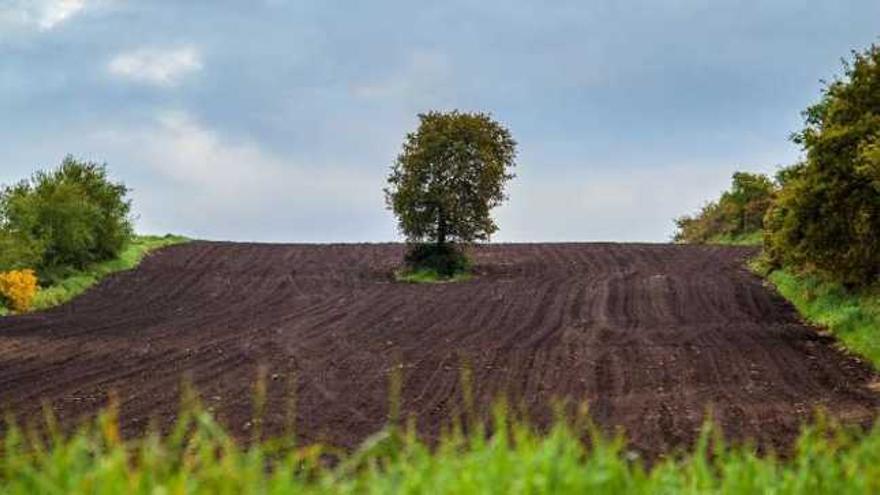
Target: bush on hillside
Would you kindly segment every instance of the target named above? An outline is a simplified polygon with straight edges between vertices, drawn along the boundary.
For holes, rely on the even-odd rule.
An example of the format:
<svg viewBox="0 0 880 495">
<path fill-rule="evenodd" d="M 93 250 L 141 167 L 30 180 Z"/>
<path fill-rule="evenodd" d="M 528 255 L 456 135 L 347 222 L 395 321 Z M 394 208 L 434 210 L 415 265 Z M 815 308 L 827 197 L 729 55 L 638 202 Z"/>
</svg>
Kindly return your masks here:
<svg viewBox="0 0 880 495">
<path fill-rule="evenodd" d="M 766 222 L 765 247 L 770 260 L 777 265 L 791 265 L 816 269 L 847 285 L 863 285 L 875 281 L 880 273 L 880 47 L 873 46 L 863 53 L 855 53 L 853 62 L 845 64 L 844 78 L 834 81 L 825 88 L 821 101 L 804 112 L 805 128 L 792 139 L 803 146 L 806 156 L 805 162 L 790 171 L 774 205 L 767 213 Z"/>
<path fill-rule="evenodd" d="M 405 257 L 406 266 L 410 271 L 429 270 L 436 271 L 439 276 L 450 277 L 458 273 L 465 272 L 469 266 L 469 260 L 458 246 L 449 243 L 443 244 L 431 244 L 414 244 L 408 247 Z"/>
<path fill-rule="evenodd" d="M 29 179 L 3 189 L 0 194 L 0 242 L 10 246 L 19 254 L 0 256 L 0 260 L 9 269 L 26 264 L 38 269 L 42 278 L 50 279 L 70 269 L 82 269 L 88 264 L 116 257 L 132 235 L 132 225 L 129 217 L 130 202 L 126 197 L 128 190 L 124 184 L 112 182 L 108 176 L 106 166 L 97 163 L 77 161 L 68 155 L 57 169 L 37 172 Z"/>
<path fill-rule="evenodd" d="M 0 302 L 4 302 L 14 311 L 18 313 L 24 313 L 30 310 L 34 299 L 38 290 L 38 282 L 33 270 L 26 269 L 24 270 L 16 270 L 0 273 Z"/>
<path fill-rule="evenodd" d="M 705 243 L 724 238 L 737 238 L 758 232 L 762 229 L 765 213 L 773 199 L 777 186 L 767 175 L 737 172 L 733 175 L 731 189 L 723 193 L 719 200 L 708 203 L 695 216 L 683 216 L 676 219 L 677 230 L 674 236 L 675 242 L 696 243 Z"/>
</svg>

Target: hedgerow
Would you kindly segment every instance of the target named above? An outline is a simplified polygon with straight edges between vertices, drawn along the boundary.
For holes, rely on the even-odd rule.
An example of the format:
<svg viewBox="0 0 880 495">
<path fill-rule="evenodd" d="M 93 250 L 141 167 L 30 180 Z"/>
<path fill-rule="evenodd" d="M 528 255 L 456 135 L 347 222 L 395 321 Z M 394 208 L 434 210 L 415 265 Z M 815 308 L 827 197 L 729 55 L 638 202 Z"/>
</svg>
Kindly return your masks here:
<svg viewBox="0 0 880 495">
<path fill-rule="evenodd" d="M 747 237 L 762 230 L 765 213 L 777 190 L 777 184 L 766 175 L 741 172 L 737 172 L 733 174 L 731 190 L 723 192 L 719 200 L 707 203 L 697 215 L 680 217 L 675 220 L 677 228 L 674 238 L 675 242 L 696 243 L 705 243 L 728 239 L 733 240 Z"/>
<path fill-rule="evenodd" d="M 770 260 L 780 266 L 815 268 L 829 278 L 849 286 L 863 286 L 872 284 L 880 274 L 880 47 L 874 46 L 861 53 L 854 53 L 852 63 L 845 63 L 844 77 L 826 86 L 821 101 L 804 111 L 805 128 L 793 137 L 806 151 L 806 161 L 791 170 L 787 181 L 767 215 L 767 227 L 765 243 Z"/>
</svg>

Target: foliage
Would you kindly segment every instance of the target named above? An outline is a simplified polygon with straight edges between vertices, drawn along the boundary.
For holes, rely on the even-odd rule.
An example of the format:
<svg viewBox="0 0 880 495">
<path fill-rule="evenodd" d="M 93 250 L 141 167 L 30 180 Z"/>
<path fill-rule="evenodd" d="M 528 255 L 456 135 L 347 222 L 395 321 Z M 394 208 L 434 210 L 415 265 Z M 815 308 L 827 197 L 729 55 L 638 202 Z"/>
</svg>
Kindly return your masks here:
<svg viewBox="0 0 880 495">
<path fill-rule="evenodd" d="M 514 176 L 509 170 L 515 165 L 516 144 L 507 128 L 492 120 L 488 114 L 453 111 L 446 113 L 434 111 L 419 115 L 420 123 L 418 130 L 407 135 L 401 153 L 392 167 L 388 180 L 389 187 L 385 189 L 387 203 L 397 216 L 400 230 L 410 242 L 420 243 L 425 241 L 443 245 L 447 242 L 469 242 L 488 239 L 498 229 L 489 212 L 505 199 L 504 184 Z"/>
<path fill-rule="evenodd" d="M 410 245 L 405 256 L 405 264 L 409 272 L 421 272 L 428 277 L 432 273 L 440 277 L 451 277 L 459 273 L 465 273 L 468 269 L 470 264 L 466 256 L 457 245 L 448 244 L 418 244 Z"/>
<path fill-rule="evenodd" d="M 846 348 L 872 361 L 876 367 L 880 369 L 880 341 L 877 337 L 877 332 L 880 327 L 880 286 L 854 290 L 846 288 L 840 283 L 828 280 L 814 273 L 797 272 L 791 269 L 773 270 L 763 259 L 759 258 L 752 262 L 752 268 L 768 278 L 774 285 L 780 294 L 793 303 L 807 320 L 827 328 L 842 341 Z"/>
<path fill-rule="evenodd" d="M 814 267 L 830 278 L 850 286 L 871 284 L 880 274 L 880 47 L 874 46 L 861 53 L 854 53 L 852 63 L 845 63 L 844 77 L 827 85 L 820 102 L 804 111 L 805 127 L 792 138 L 806 150 L 806 160 L 789 173 L 785 184 L 767 215 L 765 244 L 769 258 L 778 266 Z"/>
<path fill-rule="evenodd" d="M 880 428 L 862 434 L 821 421 L 805 429 L 790 460 L 759 454 L 751 447 L 726 445 L 708 421 L 691 453 L 667 457 L 648 468 L 628 449 L 622 437 L 608 438 L 588 421 L 560 422 L 546 434 L 537 433 L 522 422 L 512 420 L 501 407 L 490 424 L 467 436 L 457 428 L 443 437 L 433 449 L 418 440 L 413 430 L 390 426 L 349 455 L 320 445 L 297 445 L 292 437 L 259 442 L 247 447 L 238 445 L 210 415 L 200 408 L 185 408 L 174 431 L 163 437 L 153 433 L 124 441 L 120 435 L 116 410 L 114 406 L 73 435 L 60 434 L 49 414 L 48 436 L 33 434 L 14 425 L 7 427 L 0 462 L 0 492 L 14 494 L 155 493 L 440 493 L 459 494 L 506 493 L 602 493 L 849 494 L 876 493 L 880 488 Z"/>
<path fill-rule="evenodd" d="M 12 310 L 18 313 L 25 313 L 31 308 L 34 298 L 38 290 L 38 282 L 33 270 L 27 269 L 16 270 L 0 273 L 0 299 L 4 299 Z"/>
<path fill-rule="evenodd" d="M 683 216 L 675 220 L 677 228 L 674 238 L 675 242 L 696 243 L 708 243 L 727 240 L 749 239 L 762 230 L 764 215 L 772 200 L 777 188 L 776 184 L 765 175 L 742 172 L 733 173 L 731 189 L 722 193 L 720 200 L 706 204 L 696 216 Z"/>
<path fill-rule="evenodd" d="M 738 235 L 718 235 L 707 240 L 708 244 L 726 245 L 733 246 L 761 246 L 763 242 L 763 231 L 755 231 Z"/>
<path fill-rule="evenodd" d="M 68 155 L 59 167 L 50 171 L 39 171 L 28 180 L 4 188 L 0 194 L 0 228 L 3 232 L 4 243 L 17 242 L 17 248 L 32 259 L 39 252 L 39 261 L 35 265 L 43 282 L 62 276 L 68 269 L 81 269 L 91 263 L 112 259 L 118 255 L 132 234 L 132 225 L 129 217 L 130 203 L 126 198 L 128 190 L 124 184 L 112 182 L 108 176 L 106 166 L 95 163 L 78 161 Z"/>
<path fill-rule="evenodd" d="M 465 271 L 461 271 L 451 275 L 443 275 L 432 269 L 405 270 L 395 273 L 395 279 L 400 282 L 417 283 L 440 283 L 459 282 L 471 279 L 471 274 Z"/>
<path fill-rule="evenodd" d="M 12 270 L 36 267 L 40 264 L 43 254 L 43 249 L 39 242 L 33 240 L 22 234 L 4 230 L 0 230 L 0 271 L 7 270 Z"/>
<path fill-rule="evenodd" d="M 74 272 L 50 285 L 41 289 L 36 295 L 32 309 L 37 310 L 47 309 L 69 301 L 97 283 L 105 277 L 113 273 L 131 269 L 137 266 L 148 253 L 159 248 L 189 241 L 185 237 L 167 235 L 165 236 L 137 236 L 127 243 L 120 255 L 115 259 L 89 265 L 83 270 Z M 0 304 L 0 316 L 4 313 Z"/>
<path fill-rule="evenodd" d="M 168 235 L 164 236 L 136 236 L 129 242 L 117 258 L 93 264 L 58 281 L 54 284 L 41 290 L 35 301 L 35 309 L 42 310 L 62 304 L 81 294 L 107 276 L 114 273 L 135 268 L 145 256 L 154 250 L 172 245 L 188 242 L 186 238 L 178 236 Z"/>
</svg>

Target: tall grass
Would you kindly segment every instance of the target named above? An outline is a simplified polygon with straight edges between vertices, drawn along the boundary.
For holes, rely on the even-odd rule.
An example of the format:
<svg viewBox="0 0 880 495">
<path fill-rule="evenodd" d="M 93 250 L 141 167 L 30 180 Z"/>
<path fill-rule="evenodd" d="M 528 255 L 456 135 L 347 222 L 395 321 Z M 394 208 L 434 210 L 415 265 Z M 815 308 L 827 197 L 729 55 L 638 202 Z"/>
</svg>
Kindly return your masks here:
<svg viewBox="0 0 880 495">
<path fill-rule="evenodd" d="M 297 445 L 291 441 L 265 441 L 243 446 L 230 437 L 211 415 L 197 408 L 181 415 L 178 425 L 169 435 L 148 434 L 141 438 L 127 441 L 121 438 L 114 407 L 69 437 L 52 427 L 42 436 L 13 425 L 7 428 L 0 462 L 0 492 L 15 494 L 128 493 L 132 494 L 235 493 L 447 493 L 451 494 L 516 493 L 686 493 L 863 494 L 880 492 L 880 430 L 875 429 L 864 435 L 822 422 L 803 431 L 792 459 L 783 461 L 773 456 L 758 456 L 752 448 L 725 446 L 708 421 L 692 453 L 659 461 L 648 469 L 626 449 L 623 437 L 608 438 L 586 421 L 560 422 L 547 434 L 538 434 L 523 423 L 510 420 L 502 407 L 497 410 L 488 436 L 480 427 L 470 436 L 455 428 L 432 449 L 417 439 L 412 428 L 387 427 L 353 453 L 341 455 L 319 445 Z"/>
<path fill-rule="evenodd" d="M 119 257 L 115 259 L 91 265 L 85 270 L 70 274 L 50 286 L 42 288 L 36 295 L 32 308 L 34 310 L 42 310 L 62 304 L 69 301 L 97 283 L 109 274 L 134 268 L 149 252 L 159 248 L 188 241 L 186 237 L 168 235 L 164 236 L 135 236 L 123 250 Z M 7 309 L 0 304 L 0 316 L 7 314 Z"/>
</svg>

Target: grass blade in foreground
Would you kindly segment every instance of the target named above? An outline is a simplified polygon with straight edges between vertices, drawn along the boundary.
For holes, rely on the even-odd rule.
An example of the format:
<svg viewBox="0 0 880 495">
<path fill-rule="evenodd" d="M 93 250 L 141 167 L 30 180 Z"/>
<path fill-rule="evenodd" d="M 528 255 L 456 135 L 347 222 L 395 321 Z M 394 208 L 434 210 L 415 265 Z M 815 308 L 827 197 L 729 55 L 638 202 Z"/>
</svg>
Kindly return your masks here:
<svg viewBox="0 0 880 495">
<path fill-rule="evenodd" d="M 0 490 L 4 493 L 279 493 L 610 493 L 810 493 L 875 493 L 880 491 L 880 428 L 862 435 L 821 421 L 803 432 L 792 459 L 782 461 L 772 456 L 759 456 L 749 447 L 724 447 L 711 427 L 706 426 L 692 454 L 661 461 L 648 470 L 627 452 L 622 438 L 610 439 L 596 432 L 587 421 L 581 426 L 556 425 L 547 435 L 538 435 L 521 423 L 509 422 L 503 412 L 496 414 L 490 438 L 450 434 L 433 450 L 417 440 L 411 431 L 402 434 L 390 428 L 332 467 L 325 462 L 331 450 L 316 446 L 279 448 L 284 442 L 266 442 L 243 448 L 231 439 L 207 412 L 197 411 L 183 415 L 178 433 L 165 438 L 153 434 L 128 442 L 120 440 L 115 414 L 112 409 L 71 437 L 54 434 L 49 442 L 15 427 L 8 428 L 0 468 Z M 579 440 L 589 436 L 591 448 Z"/>
</svg>

